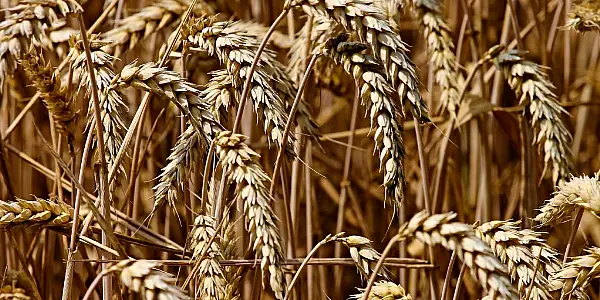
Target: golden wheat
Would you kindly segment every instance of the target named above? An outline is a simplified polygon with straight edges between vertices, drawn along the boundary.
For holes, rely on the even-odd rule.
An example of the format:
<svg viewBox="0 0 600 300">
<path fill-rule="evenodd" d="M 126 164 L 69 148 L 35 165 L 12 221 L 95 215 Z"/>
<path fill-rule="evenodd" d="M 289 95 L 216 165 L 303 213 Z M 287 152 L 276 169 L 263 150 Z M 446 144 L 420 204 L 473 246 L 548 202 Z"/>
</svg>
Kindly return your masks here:
<svg viewBox="0 0 600 300">
<path fill-rule="evenodd" d="M 120 281 L 127 288 L 139 294 L 145 299 L 190 299 L 176 284 L 176 279 L 173 275 L 157 269 L 161 264 L 157 262 L 138 260 L 123 260 L 108 269 L 111 272 L 118 272 Z"/>
<path fill-rule="evenodd" d="M 19 199 L 15 202 L 5 202 L 0 200 L 0 229 L 9 229 L 18 226 L 33 226 L 38 225 L 49 226 L 70 227 L 73 217 L 73 208 L 67 204 L 60 201 L 46 200 L 35 197 L 35 200 L 27 200 Z"/>
<path fill-rule="evenodd" d="M 577 32 L 582 33 L 593 31 L 598 32 L 600 31 L 600 6 L 597 1 L 591 1 L 587 0 L 572 7 L 569 13 L 569 17 L 566 21 L 565 28 L 577 31 Z"/>
<path fill-rule="evenodd" d="M 25 290 L 21 288 L 14 287 L 10 285 L 6 285 L 0 288 L 0 300 L 29 300 L 33 298 L 27 295 Z"/>
<path fill-rule="evenodd" d="M 194 268 L 196 274 L 192 273 L 188 276 L 198 276 L 200 288 L 198 296 L 202 299 L 225 299 L 225 291 L 226 285 L 224 272 L 219 260 L 221 257 L 220 240 L 217 236 L 216 226 L 214 218 L 204 215 L 198 215 L 195 220 L 190 234 L 191 238 L 190 248 L 193 249 L 192 259 L 196 260 Z M 215 240 L 209 244 L 208 244 L 210 240 Z M 201 256 L 203 252 L 206 256 Z"/>
<path fill-rule="evenodd" d="M 399 285 L 389 281 L 380 281 L 375 283 L 366 299 L 371 300 L 412 300 L 411 295 L 406 292 L 403 287 Z M 362 299 L 364 296 L 364 289 L 358 289 L 362 292 L 351 296 L 350 299 Z"/>
<path fill-rule="evenodd" d="M 381 254 L 374 249 L 372 245 L 372 241 L 364 237 L 353 235 L 354 236 L 340 237 L 333 240 L 341 243 L 349 249 L 351 257 L 353 260 L 358 270 L 363 278 L 369 278 L 377 262 L 381 258 Z M 389 279 L 389 274 L 384 266 L 377 274 L 385 279 Z"/>
<path fill-rule="evenodd" d="M 571 258 L 571 261 L 569 262 L 561 269 L 550 277 L 549 282 L 549 290 L 559 292 L 561 299 L 567 299 L 572 294 L 572 299 L 589 299 L 589 296 L 585 292 L 586 287 L 590 284 L 591 280 L 599 277 L 600 273 L 600 248 L 592 247 L 585 250 L 588 254 Z"/>
</svg>

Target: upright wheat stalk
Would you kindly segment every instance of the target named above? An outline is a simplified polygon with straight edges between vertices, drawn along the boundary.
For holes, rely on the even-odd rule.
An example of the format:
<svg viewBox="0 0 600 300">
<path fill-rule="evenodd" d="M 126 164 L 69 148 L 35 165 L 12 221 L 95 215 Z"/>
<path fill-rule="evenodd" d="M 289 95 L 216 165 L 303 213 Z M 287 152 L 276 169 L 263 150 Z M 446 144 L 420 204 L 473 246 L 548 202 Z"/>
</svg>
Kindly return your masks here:
<svg viewBox="0 0 600 300">
<path fill-rule="evenodd" d="M 535 137 L 533 142 L 543 150 L 545 163 L 544 170 L 552 163 L 552 178 L 555 183 L 560 183 L 567 179 L 570 174 L 571 164 L 571 154 L 569 144 L 571 140 L 571 136 L 562 120 L 562 114 L 567 112 L 560 105 L 553 91 L 554 88 L 542 66 L 523 58 L 523 53 L 517 50 L 511 50 L 497 56 L 494 61 L 496 65 L 504 74 L 509 84 L 516 94 L 520 104 L 527 107 L 527 112 L 531 114 L 531 124 L 535 131 Z"/>
<path fill-rule="evenodd" d="M 371 128 L 375 131 L 374 138 L 379 153 L 380 167 L 384 174 L 384 184 L 386 195 L 386 200 L 393 205 L 394 209 L 399 209 L 403 198 L 403 190 L 405 183 L 403 164 L 404 151 L 401 133 L 401 110 L 397 106 L 395 101 L 392 87 L 387 82 L 384 69 L 379 61 L 372 57 L 362 53 L 367 47 L 363 44 L 351 42 L 346 42 L 347 35 L 342 35 L 330 40 L 324 45 L 323 51 L 337 63 L 343 66 L 346 71 L 354 77 L 362 100 L 362 104 L 366 106 L 371 122 Z"/>
</svg>

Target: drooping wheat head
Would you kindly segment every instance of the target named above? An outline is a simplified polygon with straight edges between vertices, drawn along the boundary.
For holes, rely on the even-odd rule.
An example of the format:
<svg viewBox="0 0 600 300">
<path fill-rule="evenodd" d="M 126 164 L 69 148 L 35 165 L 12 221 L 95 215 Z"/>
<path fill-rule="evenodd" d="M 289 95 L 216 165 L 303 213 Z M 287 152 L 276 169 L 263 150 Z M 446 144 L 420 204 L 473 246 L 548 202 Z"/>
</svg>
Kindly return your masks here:
<svg viewBox="0 0 600 300">
<path fill-rule="evenodd" d="M 52 115 L 58 131 L 64 134 L 71 140 L 74 134 L 78 115 L 74 108 L 74 104 L 73 100 L 68 98 L 66 88 L 62 88 L 60 79 L 52 70 L 52 65 L 46 63 L 44 57 L 36 48 L 32 46 L 29 52 L 25 53 L 19 62 L 28 73 L 34 84 L 40 93 L 48 110 Z"/>
<path fill-rule="evenodd" d="M 342 237 L 336 238 L 334 241 L 341 243 L 349 249 L 351 257 L 353 260 L 358 270 L 363 278 L 369 278 L 372 273 L 372 271 L 380 258 L 381 258 L 381 254 L 373 248 L 371 240 L 361 236 L 351 235 L 353 236 Z M 378 275 L 385 279 L 389 279 L 389 275 L 387 270 L 384 266 L 379 272 Z"/>
<path fill-rule="evenodd" d="M 600 184 L 598 180 L 598 173 L 593 177 L 584 176 L 578 177 L 572 177 L 571 180 L 560 185 L 552 198 L 547 201 L 540 209 L 540 213 L 533 219 L 541 226 L 555 226 L 570 219 L 571 216 L 577 208 L 583 208 L 591 212 L 597 216 L 600 215 Z"/>
<path fill-rule="evenodd" d="M 186 300 L 191 299 L 176 284 L 176 279 L 172 274 L 157 269 L 162 265 L 158 262 L 139 260 L 123 260 L 108 269 L 109 271 L 120 273 L 119 278 L 122 285 L 137 293 L 145 299 L 171 299 L 175 300 L 182 299 Z"/>
<path fill-rule="evenodd" d="M 282 299 L 285 289 L 285 283 L 282 269 L 280 264 L 284 257 L 279 230 L 276 223 L 277 218 L 271 207 L 274 200 L 265 184 L 270 180 L 268 176 L 257 161 L 258 154 L 251 149 L 244 143 L 245 136 L 224 131 L 219 133 L 215 141 L 217 147 L 216 152 L 219 156 L 219 163 L 222 169 L 227 174 L 227 181 L 236 183 L 235 199 L 243 203 L 246 226 L 253 241 L 253 249 L 261 258 L 261 269 L 264 275 L 270 274 L 269 283 L 277 299 Z"/>
<path fill-rule="evenodd" d="M 191 238 L 190 248 L 193 250 L 192 259 L 196 261 L 193 269 L 195 273 L 189 275 L 199 278 L 199 290 L 197 296 L 201 299 L 226 299 L 225 295 L 226 281 L 222 266 L 219 261 L 221 258 L 220 239 L 216 229 L 215 219 L 206 215 L 198 215 L 195 220 L 190 234 Z M 212 239 L 213 241 L 210 245 L 208 244 Z M 203 252 L 205 255 L 201 256 Z"/>
<path fill-rule="evenodd" d="M 372 0 L 287 0 L 286 4 L 292 7 L 301 5 L 307 14 L 325 17 L 343 26 L 345 32 L 357 34 L 360 40 L 371 47 L 375 58 L 382 62 L 389 79 L 401 99 L 403 110 L 409 110 L 421 123 L 430 121 L 428 108 L 422 98 L 419 88 L 419 83 L 413 63 L 408 56 L 408 48 L 402 41 L 393 26 L 385 17 L 383 11 L 375 6 Z"/>
<path fill-rule="evenodd" d="M 588 254 L 574 257 L 561 269 L 550 277 L 549 282 L 549 290 L 557 293 L 560 292 L 560 299 L 568 299 L 568 296 L 572 294 L 572 299 L 589 299 L 589 296 L 585 292 L 586 287 L 590 284 L 592 280 L 600 277 L 600 248 L 592 247 L 585 250 Z"/>
<path fill-rule="evenodd" d="M 492 221 L 483 224 L 475 228 L 476 235 L 489 245 L 495 254 L 507 267 L 512 281 L 518 281 L 518 288 L 521 299 L 525 299 L 526 295 L 530 292 L 530 299 L 551 299 L 550 294 L 547 288 L 548 281 L 543 267 L 536 272 L 535 269 L 538 263 L 537 256 L 540 252 L 532 253 L 531 245 L 544 242 L 539 236 L 539 234 L 531 230 L 520 230 L 518 226 L 520 222 L 502 221 Z"/>
<path fill-rule="evenodd" d="M 371 300 L 412 300 L 412 296 L 406 292 L 404 288 L 400 285 L 394 283 L 390 281 L 380 281 L 375 283 L 366 299 Z M 364 289 L 359 289 L 360 293 L 351 296 L 350 299 L 362 299 L 364 296 Z"/>
<path fill-rule="evenodd" d="M 124 118 L 128 109 L 123 100 L 124 96 L 118 89 L 110 89 L 111 82 L 115 79 L 117 72 L 113 64 L 115 58 L 101 49 L 107 43 L 93 38 L 90 43 L 92 62 L 95 72 L 97 88 L 101 98 L 99 103 L 101 112 L 105 149 L 105 158 L 109 168 L 112 169 L 117 155 L 122 145 L 127 128 Z M 75 82 L 79 82 L 79 89 L 84 88 L 88 98 L 91 94 L 91 83 L 87 66 L 87 59 L 81 42 L 78 42 L 73 38 L 70 43 L 75 54 L 71 59 L 72 65 L 74 69 L 74 73 L 79 75 Z M 93 110 L 93 101 L 89 101 L 86 129 L 89 130 L 95 128 L 95 118 Z M 126 176 L 124 165 L 119 165 L 117 176 L 117 182 Z M 94 135 L 94 142 L 93 147 L 97 147 L 96 135 Z M 98 150 L 95 155 L 99 155 Z"/>
<path fill-rule="evenodd" d="M 9 229 L 16 226 L 35 226 L 39 225 L 46 226 L 51 226 L 68 227 L 70 228 L 73 216 L 73 208 L 64 202 L 42 199 L 35 197 L 35 200 L 27 200 L 19 199 L 15 202 L 5 202 L 0 200 L 0 229 Z"/>
<path fill-rule="evenodd" d="M 565 25 L 565 28 L 576 31 L 580 33 L 584 33 L 592 31 L 600 32 L 600 6 L 597 1 L 584 1 L 580 3 L 572 6 L 570 13 Z"/>
<path fill-rule="evenodd" d="M 374 138 L 376 147 L 379 151 L 380 168 L 384 174 L 383 184 L 386 192 L 386 200 L 393 205 L 394 209 L 399 209 L 404 196 L 403 191 L 405 180 L 403 165 L 404 151 L 401 133 L 401 111 L 396 104 L 392 87 L 387 82 L 384 69 L 379 61 L 368 55 L 362 53 L 367 47 L 363 44 L 351 42 L 346 42 L 347 35 L 341 35 L 326 42 L 323 51 L 337 63 L 343 66 L 347 73 L 351 74 L 354 78 L 362 100 L 362 104 L 366 107 L 371 123 L 371 128 L 375 131 Z"/>
<path fill-rule="evenodd" d="M 142 40 L 163 29 L 173 27 L 188 8 L 191 3 L 189 0 L 157 0 L 150 5 L 145 7 L 138 12 L 128 17 L 123 19 L 112 29 L 102 34 L 100 38 L 111 42 L 104 50 L 120 58 L 122 52 L 132 49 Z M 213 15 L 214 11 L 205 1 L 199 0 L 193 10 L 196 15 Z"/>
<path fill-rule="evenodd" d="M 571 164 L 571 153 L 569 145 L 571 140 L 571 135 L 562 120 L 561 115 L 566 112 L 560 105 L 553 90 L 554 86 L 549 79 L 543 67 L 533 62 L 524 59 L 523 53 L 517 50 L 512 50 L 503 53 L 496 57 L 494 61 L 497 67 L 502 71 L 509 84 L 516 94 L 520 104 L 526 106 L 531 116 L 531 125 L 534 129 L 535 134 L 534 143 L 544 152 L 545 171 L 552 163 L 552 177 L 555 184 L 567 179 L 570 174 Z"/>
<path fill-rule="evenodd" d="M 467 224 L 452 221 L 457 215 L 453 213 L 430 215 L 423 211 L 413 216 L 411 220 L 401 226 L 398 234 L 403 238 L 407 238 L 412 236 L 425 243 L 431 245 L 440 245 L 449 250 L 455 251 L 457 257 L 463 261 L 470 270 L 472 275 L 490 295 L 494 294 L 497 299 L 519 299 L 518 293 L 511 283 L 509 277 L 506 266 L 503 265 L 494 254 L 493 250 L 484 242 L 477 237 L 472 226 Z"/>
<path fill-rule="evenodd" d="M 67 16 L 70 14 L 82 12 L 81 6 L 74 0 L 22 0 L 16 6 L 6 9 L 10 13 L 5 20 L 0 23 L 0 86 L 3 86 L 4 79 L 7 74 L 12 74 L 17 66 L 17 62 L 23 53 L 28 51 L 32 44 L 41 45 L 48 44 L 48 30 L 59 24 L 64 23 Z"/>
<path fill-rule="evenodd" d="M 238 95 L 242 93 L 244 83 L 246 79 L 246 75 L 253 61 L 260 42 L 256 37 L 233 26 L 231 22 L 215 22 L 214 18 L 191 19 L 182 30 L 182 37 L 189 45 L 191 50 L 207 52 L 211 55 L 216 55 L 232 77 L 234 86 Z M 265 69 L 269 64 L 267 57 L 262 55 L 252 79 L 252 87 L 249 98 L 254 105 L 254 109 L 259 119 L 263 124 L 263 128 L 269 142 L 281 147 L 286 122 L 289 116 L 284 103 L 274 86 L 275 82 Z M 294 138 L 291 134 L 285 147 L 288 154 L 293 155 L 294 151 L 293 146 Z"/>
</svg>

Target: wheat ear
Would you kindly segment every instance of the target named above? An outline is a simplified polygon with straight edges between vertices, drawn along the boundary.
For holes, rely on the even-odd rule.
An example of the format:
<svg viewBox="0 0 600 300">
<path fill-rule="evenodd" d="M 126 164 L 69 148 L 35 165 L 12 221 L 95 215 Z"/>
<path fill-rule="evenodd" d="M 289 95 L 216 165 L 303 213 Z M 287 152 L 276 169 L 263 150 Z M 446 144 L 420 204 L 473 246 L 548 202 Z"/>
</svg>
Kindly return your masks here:
<svg viewBox="0 0 600 300">
<path fill-rule="evenodd" d="M 569 145 L 571 136 L 562 120 L 561 115 L 566 112 L 560 105 L 553 91 L 554 86 L 550 81 L 543 67 L 533 62 L 523 59 L 523 53 L 517 50 L 512 50 L 503 53 L 496 57 L 494 61 L 497 67 L 502 71 L 509 84 L 519 99 L 520 104 L 526 106 L 527 111 L 531 114 L 531 125 L 535 131 L 534 143 L 542 149 L 544 153 L 545 171 L 552 162 L 552 177 L 554 182 L 558 183 L 567 179 L 570 174 L 571 164 L 571 153 Z"/>
<path fill-rule="evenodd" d="M 27 295 L 25 290 L 21 288 L 14 287 L 10 285 L 7 285 L 0 287 L 0 300 L 29 300 L 33 298 Z"/>
<path fill-rule="evenodd" d="M 325 17 L 342 25 L 347 33 L 356 33 L 360 40 L 371 47 L 374 57 L 382 62 L 388 77 L 400 97 L 403 109 L 408 110 L 421 122 L 426 122 L 430 121 L 428 109 L 420 94 L 418 80 L 413 63 L 407 55 L 408 49 L 394 30 L 392 25 L 385 17 L 383 11 L 375 6 L 372 0 L 287 0 L 291 6 L 301 6 L 308 14 Z"/>
<path fill-rule="evenodd" d="M 124 260 L 107 269 L 107 272 L 116 272 L 120 273 L 119 278 L 121 283 L 129 289 L 139 294 L 145 299 L 170 299 L 174 300 L 183 299 L 190 299 L 176 284 L 176 279 L 173 275 L 157 269 L 162 265 L 158 262 L 138 260 Z"/>
<path fill-rule="evenodd" d="M 565 25 L 565 28 L 581 33 L 593 31 L 598 32 L 600 31 L 600 5 L 595 1 L 585 1 L 572 7 Z"/>
<path fill-rule="evenodd" d="M 412 300 L 412 296 L 406 292 L 402 286 L 394 283 L 390 281 L 380 281 L 375 283 L 366 299 L 371 300 Z M 350 299 L 360 299 L 364 298 L 364 289 L 359 289 L 360 293 L 351 296 Z"/>
<path fill-rule="evenodd" d="M 539 236 L 541 235 L 529 229 L 519 230 L 518 226 L 520 222 L 502 221 L 492 221 L 478 226 L 475 230 L 477 236 L 489 245 L 501 262 L 507 265 L 511 279 L 518 282 L 518 289 L 521 299 L 525 299 L 527 294 L 530 293 L 530 299 L 551 299 L 547 284 L 548 282 L 544 269 L 536 271 L 538 253 L 532 253 L 531 245 L 544 242 Z"/>
<path fill-rule="evenodd" d="M 585 209 L 591 212 L 597 216 L 600 214 L 600 185 L 599 178 L 600 174 L 597 174 L 591 178 L 587 176 L 576 177 L 572 177 L 570 181 L 560 185 L 552 198 L 548 200 L 540 209 L 540 213 L 533 219 L 541 224 L 539 226 L 554 226 L 559 224 L 568 220 L 576 209 L 580 207 Z"/>
<path fill-rule="evenodd" d="M 10 14 L 4 21 L 0 22 L 0 86 L 2 86 L 6 75 L 13 73 L 17 65 L 17 61 L 23 53 L 29 50 L 32 44 L 44 44 L 47 40 L 47 35 L 46 30 L 56 24 L 62 22 L 69 14 L 83 12 L 81 7 L 75 0 L 43 0 L 39 1 L 27 0 L 23 0 L 13 7 L 6 9 Z"/>
<path fill-rule="evenodd" d="M 369 278 L 377 262 L 381 258 L 381 254 L 373 248 L 372 241 L 364 237 L 353 235 L 354 236 L 340 237 L 333 240 L 333 241 L 341 243 L 349 249 L 351 257 L 358 270 L 363 278 Z M 378 273 L 378 275 L 385 279 L 389 279 L 389 274 L 386 268 L 384 266 Z"/>
<path fill-rule="evenodd" d="M 393 205 L 394 209 L 399 209 L 403 198 L 403 190 L 405 183 L 405 177 L 403 167 L 404 148 L 401 133 L 401 110 L 397 107 L 393 97 L 393 90 L 386 80 L 385 72 L 380 62 L 371 56 L 362 53 L 367 47 L 363 44 L 351 42 L 346 42 L 347 35 L 341 35 L 336 38 L 329 40 L 322 50 L 337 63 L 343 66 L 346 71 L 354 77 L 361 96 L 363 105 L 365 105 L 371 121 L 371 128 L 375 131 L 374 138 L 379 153 L 380 167 L 384 174 L 384 184 L 386 195 L 386 200 Z"/>
<path fill-rule="evenodd" d="M 215 141 L 217 147 L 216 152 L 219 156 L 219 162 L 223 171 L 228 174 L 227 180 L 238 184 L 235 193 L 236 200 L 243 202 L 246 227 L 253 241 L 253 248 L 261 257 L 261 268 L 264 276 L 268 272 L 270 276 L 269 283 L 277 299 L 283 299 L 285 288 L 282 268 L 280 264 L 284 257 L 279 230 L 276 224 L 277 218 L 271 208 L 273 198 L 265 184 L 270 179 L 256 160 L 258 154 L 251 149 L 244 143 L 245 137 L 241 135 L 225 131 L 219 133 Z"/>
<path fill-rule="evenodd" d="M 209 216 L 203 215 L 199 215 L 195 219 L 191 233 L 191 241 L 190 246 L 193 250 L 192 259 L 197 260 L 193 269 L 196 270 L 196 274 L 190 274 L 190 276 L 197 276 L 200 280 L 200 288 L 198 296 L 201 299 L 225 299 L 226 281 L 222 266 L 219 262 L 221 255 L 220 243 L 216 229 L 215 219 Z M 205 256 L 200 257 L 204 251 Z M 212 239 L 214 242 L 209 243 Z"/>
<path fill-rule="evenodd" d="M 124 117 L 128 109 L 123 100 L 124 96 L 121 92 L 115 89 L 110 89 L 111 83 L 116 77 L 117 72 L 113 64 L 115 58 L 101 49 L 106 43 L 93 38 L 90 43 L 92 62 L 95 72 L 97 87 L 102 95 L 99 103 L 102 111 L 102 122 L 104 136 L 105 154 L 109 169 L 111 170 L 119 150 L 121 148 L 127 129 L 125 122 Z M 91 83 L 86 62 L 87 61 L 82 44 L 73 38 L 69 41 L 76 54 L 71 59 L 74 70 L 78 75 L 79 89 L 85 88 L 88 98 L 91 92 Z M 89 101 L 88 113 L 86 126 L 87 130 L 93 129 L 95 125 L 93 110 L 93 102 Z M 117 179 L 126 177 L 124 165 L 118 167 Z M 96 147 L 96 136 L 94 135 L 94 147 Z M 97 151 L 95 155 L 100 155 Z"/>
<path fill-rule="evenodd" d="M 484 242 L 476 236 L 472 226 L 467 224 L 452 221 L 457 215 L 453 213 L 430 215 L 423 211 L 415 215 L 411 220 L 400 227 L 399 236 L 403 238 L 414 236 L 419 240 L 430 245 L 440 245 L 449 250 L 454 251 L 470 270 L 472 275 L 490 295 L 495 295 L 496 299 L 519 299 L 518 294 L 512 285 L 506 268 L 498 259 L 494 254 L 493 250 Z"/>
<path fill-rule="evenodd" d="M 228 72 L 232 77 L 233 83 L 238 95 L 242 92 L 247 72 L 253 62 L 259 42 L 255 37 L 234 27 L 231 22 L 215 22 L 213 18 L 199 19 L 191 20 L 182 30 L 182 37 L 189 45 L 191 50 L 204 51 L 217 56 Z M 269 142 L 281 147 L 286 122 L 289 117 L 283 101 L 274 87 L 275 82 L 265 69 L 270 61 L 262 54 L 260 62 L 252 78 L 253 82 L 250 96 L 259 120 L 263 122 L 263 128 Z M 294 154 L 293 143 L 295 139 L 291 134 L 285 147 L 288 154 Z"/>
<path fill-rule="evenodd" d="M 15 202 L 5 202 L 0 200 L 0 229 L 9 229 L 16 226 L 31 226 L 38 225 L 51 226 L 70 227 L 73 217 L 73 208 L 64 202 L 50 200 L 46 200 L 35 197 L 35 200 L 27 200 L 19 199 Z"/>
<path fill-rule="evenodd" d="M 58 131 L 64 134 L 70 139 L 73 137 L 78 116 L 74 109 L 74 104 L 72 100 L 67 97 L 66 88 L 61 87 L 60 79 L 52 70 L 52 66 L 46 63 L 42 54 L 36 48 L 32 46 L 29 52 L 25 53 L 20 61 L 21 64 L 28 73 L 34 84 L 40 93 L 48 110 L 52 115 Z"/>
<path fill-rule="evenodd" d="M 110 53 L 114 54 L 116 57 L 120 57 L 122 52 L 132 49 L 142 40 L 153 34 L 171 26 L 176 23 L 188 8 L 191 1 L 185 0 L 158 0 L 134 14 L 121 20 L 114 28 L 102 34 L 101 39 L 111 41 L 110 45 L 106 46 L 105 50 Z M 213 15 L 214 11 L 205 1 L 199 0 L 193 10 L 196 15 Z"/>
<path fill-rule="evenodd" d="M 589 299 L 588 295 L 585 292 L 585 290 L 593 279 L 600 277 L 600 248 L 592 247 L 585 250 L 588 254 L 574 257 L 561 269 L 550 277 L 549 282 L 549 288 L 551 291 L 560 292 L 560 299 L 568 299 L 571 294 L 573 299 Z"/>
</svg>

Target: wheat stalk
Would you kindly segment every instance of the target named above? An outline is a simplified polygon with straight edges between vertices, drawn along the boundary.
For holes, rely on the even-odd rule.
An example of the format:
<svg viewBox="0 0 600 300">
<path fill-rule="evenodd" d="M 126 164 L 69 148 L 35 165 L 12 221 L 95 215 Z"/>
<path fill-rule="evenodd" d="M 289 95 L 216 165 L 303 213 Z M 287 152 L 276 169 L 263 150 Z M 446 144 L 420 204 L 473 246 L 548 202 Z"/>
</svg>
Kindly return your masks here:
<svg viewBox="0 0 600 300">
<path fill-rule="evenodd" d="M 363 278 L 369 278 L 377 262 L 381 258 L 381 254 L 373 248 L 371 240 L 361 236 L 351 235 L 353 236 L 342 237 L 338 237 L 332 241 L 341 243 L 349 249 L 351 257 L 353 260 L 358 270 Z M 388 271 L 383 267 L 377 274 L 385 279 L 389 279 Z"/>
<path fill-rule="evenodd" d="M 593 31 L 600 32 L 600 5 L 595 1 L 583 1 L 583 2 L 572 7 L 565 25 L 565 28 L 576 31 L 582 33 Z"/>
<path fill-rule="evenodd" d="M 542 66 L 523 58 L 523 53 L 517 50 L 511 50 L 497 56 L 494 61 L 497 67 L 502 70 L 510 86 L 514 90 L 521 105 L 527 106 L 527 110 L 531 115 L 531 124 L 535 131 L 534 143 L 544 150 L 544 172 L 552 162 L 552 177 L 554 182 L 558 183 L 567 179 L 570 173 L 571 165 L 571 153 L 569 145 L 571 136 L 561 118 L 561 114 L 567 113 L 560 105 L 553 91 L 554 86 L 550 81 Z"/>
<path fill-rule="evenodd" d="M 559 224 L 568 220 L 576 209 L 581 207 L 591 212 L 597 216 L 600 214 L 600 184 L 598 180 L 600 175 L 598 173 L 593 177 L 584 176 L 578 177 L 572 177 L 571 180 L 559 186 L 553 197 L 547 201 L 540 209 L 540 213 L 533 219 L 541 224 L 539 226 L 554 226 Z"/>
<path fill-rule="evenodd" d="M 195 272 L 188 276 L 198 276 L 200 280 L 200 290 L 198 296 L 202 299 L 225 299 L 226 281 L 222 266 L 219 262 L 221 255 L 220 245 L 218 235 L 214 218 L 204 215 L 198 215 L 194 222 L 193 228 L 190 234 L 191 238 L 190 248 L 193 249 L 192 259 L 196 260 L 194 268 Z M 205 255 L 201 257 L 203 251 Z M 208 244 L 211 240 L 215 241 Z"/>
<path fill-rule="evenodd" d="M 51 226 L 70 227 L 72 220 L 73 212 L 73 208 L 67 204 L 60 201 L 46 200 L 35 197 L 35 200 L 27 200 L 19 199 L 15 202 L 5 202 L 0 200 L 0 229 L 9 229 L 16 226 L 31 226 L 38 225 Z"/>
<path fill-rule="evenodd" d="M 162 265 L 158 262 L 138 260 L 124 260 L 107 269 L 107 272 L 116 272 L 120 273 L 119 278 L 121 283 L 129 289 L 141 295 L 142 299 L 190 299 L 176 284 L 176 279 L 173 275 L 156 269 Z"/>
<path fill-rule="evenodd" d="M 414 236 L 419 240 L 430 245 L 440 245 L 449 250 L 454 251 L 461 260 L 469 267 L 471 274 L 484 288 L 491 295 L 495 295 L 496 299 L 519 299 L 518 294 L 510 282 L 509 276 L 506 268 L 496 257 L 492 249 L 484 242 L 476 236 L 473 227 L 467 224 L 456 222 L 450 222 L 456 217 L 456 213 L 451 213 L 431 215 L 423 211 L 413 216 L 411 220 L 401 226 L 398 234 L 402 238 L 406 238 Z"/>
<path fill-rule="evenodd" d="M 116 27 L 100 35 L 103 40 L 111 41 L 110 45 L 106 46 L 105 50 L 110 53 L 114 54 L 116 57 L 120 57 L 122 52 L 133 48 L 142 40 L 153 34 L 171 26 L 176 23 L 188 8 L 191 1 L 187 0 L 157 0 L 152 4 L 144 8 L 140 11 L 130 16 L 119 21 Z M 206 2 L 199 0 L 193 10 L 196 15 L 213 15 L 214 11 Z"/>
<path fill-rule="evenodd" d="M 538 253 L 533 253 L 531 248 L 533 244 L 544 244 L 544 241 L 540 238 L 540 234 L 528 229 L 520 230 L 518 226 L 520 222 L 502 221 L 492 221 L 483 224 L 475 228 L 476 235 L 489 245 L 501 262 L 507 265 L 510 276 L 513 281 L 517 280 L 518 284 L 518 289 L 521 299 L 525 299 L 529 291 L 531 296 L 527 299 L 550 299 L 550 294 L 547 288 L 548 281 L 544 269 L 536 271 Z M 530 293 L 529 289 L 533 289 Z"/>
<path fill-rule="evenodd" d="M 346 42 L 347 35 L 341 35 L 336 38 L 329 40 L 322 50 L 337 63 L 343 66 L 346 72 L 353 76 L 360 91 L 360 95 L 370 117 L 371 127 L 375 132 L 374 139 L 379 153 L 380 167 L 384 173 L 384 180 L 383 184 L 385 188 L 386 200 L 393 205 L 394 209 L 399 209 L 404 196 L 403 191 L 405 183 L 405 177 L 403 167 L 404 148 L 401 134 L 400 117 L 401 112 L 393 98 L 393 89 L 388 83 L 381 63 L 372 57 L 362 53 L 366 48 L 365 44 Z"/>
<path fill-rule="evenodd" d="M 371 300 L 412 300 L 412 296 L 406 292 L 402 286 L 394 283 L 390 281 L 380 281 L 375 283 L 366 299 Z M 364 289 L 359 289 L 360 293 L 351 296 L 350 299 L 360 299 L 364 298 Z"/>
<path fill-rule="evenodd" d="M 3 86 L 4 79 L 7 74 L 12 74 L 16 68 L 18 60 L 24 52 L 28 51 L 32 44 L 42 44 L 47 43 L 47 29 L 61 22 L 70 14 L 83 12 L 81 7 L 75 0 L 21 0 L 19 4 L 8 9 L 9 15 L 4 21 L 0 22 L 0 86 Z"/>
<path fill-rule="evenodd" d="M 36 48 L 32 46 L 29 52 L 25 53 L 20 61 L 20 63 L 29 74 L 34 84 L 40 93 L 48 110 L 52 115 L 58 131 L 65 134 L 72 141 L 78 116 L 77 112 L 74 109 L 74 104 L 72 100 L 68 98 L 66 88 L 62 88 L 60 79 L 52 70 L 52 65 L 46 63 L 44 57 Z"/>
<path fill-rule="evenodd" d="M 101 49 L 107 43 L 93 38 L 90 43 L 92 61 L 95 71 L 96 81 L 98 90 L 102 95 L 100 101 L 104 139 L 105 151 L 105 158 L 109 169 L 112 169 L 127 130 L 124 117 L 128 109 L 126 105 L 123 101 L 124 96 L 121 92 L 115 89 L 110 89 L 111 83 L 117 77 L 117 72 L 112 62 L 116 59 Z M 71 60 L 74 71 L 80 75 L 76 78 L 79 83 L 79 89 L 86 88 L 86 96 L 89 96 L 91 92 L 91 83 L 86 63 L 87 61 L 82 44 L 73 38 L 70 43 L 75 53 Z M 95 120 L 93 112 L 93 102 L 89 101 L 87 120 L 86 126 L 87 130 L 93 129 L 95 125 Z M 118 167 L 117 180 L 126 176 L 124 165 Z M 94 146 L 96 146 L 96 135 L 94 135 Z M 100 155 L 97 150 L 96 155 Z"/>
<path fill-rule="evenodd" d="M 188 43 L 191 50 L 207 52 L 211 55 L 216 55 L 232 77 L 233 84 L 238 94 L 241 94 L 248 70 L 253 62 L 259 43 L 256 37 L 233 26 L 231 22 L 215 22 L 213 18 L 192 19 L 182 30 L 182 39 Z M 269 142 L 282 146 L 284 129 L 286 122 L 289 117 L 283 101 L 274 87 L 276 83 L 265 69 L 270 62 L 264 54 L 257 68 L 252 77 L 253 84 L 250 96 L 254 104 L 254 108 L 259 119 L 263 123 L 263 128 Z M 291 135 L 286 146 L 286 152 L 290 155 L 294 153 L 293 143 L 295 138 Z"/>
<path fill-rule="evenodd" d="M 265 184 L 270 179 L 255 159 L 259 156 L 243 142 L 246 137 L 223 130 L 215 139 L 216 151 L 219 155 L 219 163 L 227 176 L 228 181 L 237 183 L 235 198 L 243 203 L 246 226 L 253 241 L 253 249 L 262 256 L 261 261 L 261 267 L 264 277 L 268 271 L 270 275 L 269 283 L 277 299 L 282 299 L 285 288 L 283 273 L 280 263 L 284 257 L 279 230 L 276 224 L 277 219 L 270 205 L 274 200 Z"/>
<path fill-rule="evenodd" d="M 287 0 L 288 4 L 292 6 L 301 6 L 308 14 L 325 17 L 343 26 L 348 33 L 356 33 L 360 40 L 371 47 L 375 58 L 383 62 L 387 76 L 400 97 L 403 110 L 408 110 L 421 122 L 429 122 L 428 108 L 422 98 L 419 89 L 419 82 L 415 70 L 415 66 L 407 55 L 408 49 L 394 30 L 392 25 L 385 17 L 383 11 L 375 6 L 372 0 Z"/>
<path fill-rule="evenodd" d="M 567 263 L 564 267 L 550 277 L 549 282 L 549 290 L 559 292 L 560 290 L 560 299 L 567 299 L 572 293 L 572 298 L 577 299 L 590 299 L 585 292 L 585 290 L 593 279 L 598 278 L 600 274 L 600 248 L 592 247 L 585 250 L 588 254 L 571 258 L 571 261 Z"/>
</svg>

